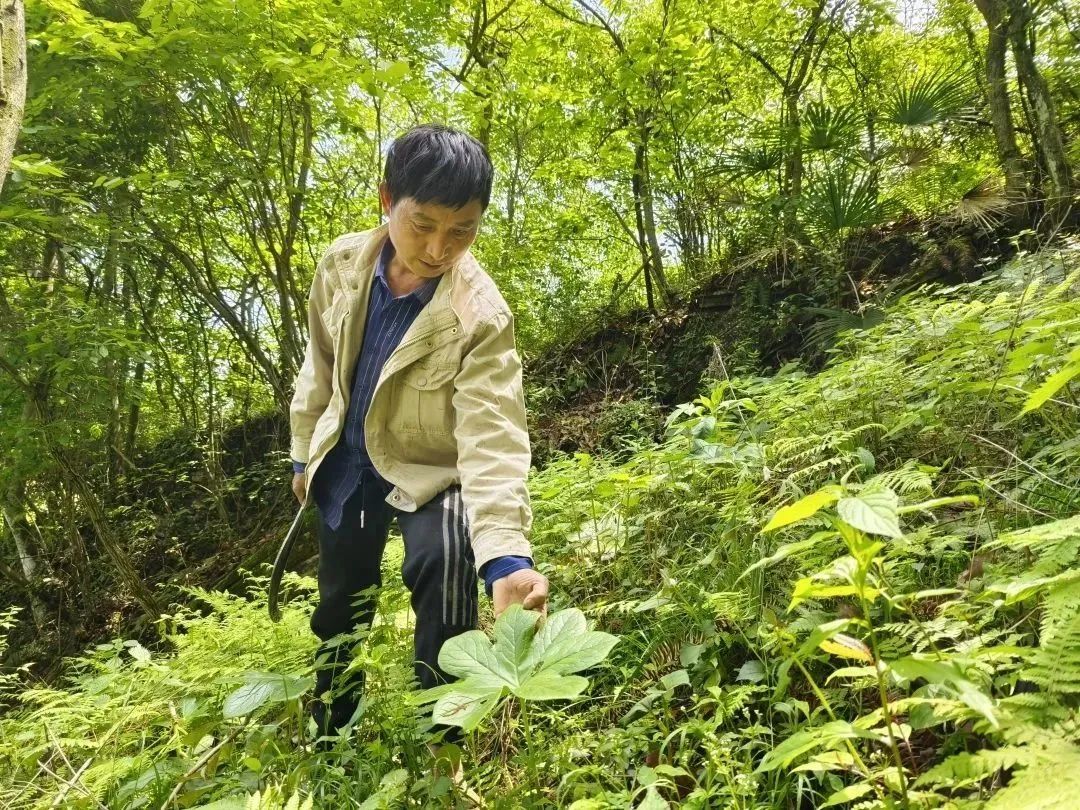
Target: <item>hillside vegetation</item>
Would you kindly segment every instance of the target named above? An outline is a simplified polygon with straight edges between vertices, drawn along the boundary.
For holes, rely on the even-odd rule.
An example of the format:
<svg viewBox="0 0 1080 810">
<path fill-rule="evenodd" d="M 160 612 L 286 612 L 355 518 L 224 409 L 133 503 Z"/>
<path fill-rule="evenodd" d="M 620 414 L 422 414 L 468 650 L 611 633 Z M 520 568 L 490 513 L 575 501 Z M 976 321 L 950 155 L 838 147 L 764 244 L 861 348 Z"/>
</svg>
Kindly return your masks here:
<svg viewBox="0 0 1080 810">
<path fill-rule="evenodd" d="M 532 478 L 537 559 L 554 584 L 551 621 L 578 608 L 594 628 L 618 637 L 603 662 L 586 670 L 589 687 L 571 700 L 518 699 L 506 691 L 477 717 L 464 749 L 470 783 L 497 807 L 775 807 L 1062 808 L 1080 786 L 1076 703 L 1080 690 L 1080 402 L 1080 242 L 1067 239 L 1016 259 L 978 282 L 911 292 L 889 308 L 881 325 L 844 333 L 819 374 L 789 364 L 774 375 L 725 378 L 669 415 L 666 441 L 641 446 L 621 464 L 579 452 L 552 462 Z M 458 801 L 447 780 L 426 777 L 423 732 L 432 708 L 411 695 L 409 600 L 399 583 L 384 589 L 378 619 L 353 662 L 369 671 L 369 693 L 351 739 L 333 758 L 313 754 L 301 702 L 311 685 L 309 616 L 315 583 L 294 575 L 282 624 L 267 619 L 263 578 L 254 573 L 244 597 L 193 589 L 187 606 L 161 618 L 158 644 L 119 641 L 100 645 L 69 663 L 64 684 L 22 691 L 21 706 L 0 719 L 0 800 L 14 807 L 394 807 Z M 398 542 L 386 559 L 389 583 L 401 556 Z M 16 674 L 4 683 L 8 693 L 22 687 Z"/>
</svg>

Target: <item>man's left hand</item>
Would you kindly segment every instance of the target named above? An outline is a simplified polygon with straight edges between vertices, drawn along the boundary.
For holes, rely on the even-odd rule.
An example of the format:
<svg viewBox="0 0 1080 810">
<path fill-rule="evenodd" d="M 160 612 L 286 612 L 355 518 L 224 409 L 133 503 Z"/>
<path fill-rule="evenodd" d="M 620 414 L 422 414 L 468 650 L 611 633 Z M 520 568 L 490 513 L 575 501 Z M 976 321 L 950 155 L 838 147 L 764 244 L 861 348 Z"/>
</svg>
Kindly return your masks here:
<svg viewBox="0 0 1080 810">
<path fill-rule="evenodd" d="M 510 604 L 521 604 L 526 610 L 535 610 L 546 616 L 549 586 L 547 578 L 533 569 L 521 569 L 495 581 L 493 587 L 494 614 L 497 618 Z"/>
</svg>

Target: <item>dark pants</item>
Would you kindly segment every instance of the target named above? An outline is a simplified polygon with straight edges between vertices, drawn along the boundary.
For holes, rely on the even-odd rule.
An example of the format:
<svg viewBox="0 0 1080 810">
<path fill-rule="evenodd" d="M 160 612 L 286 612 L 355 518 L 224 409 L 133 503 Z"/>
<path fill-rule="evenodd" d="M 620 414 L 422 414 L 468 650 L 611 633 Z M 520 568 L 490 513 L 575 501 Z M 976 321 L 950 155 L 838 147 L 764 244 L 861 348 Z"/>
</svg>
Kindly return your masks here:
<svg viewBox="0 0 1080 810">
<path fill-rule="evenodd" d="M 317 656 L 316 697 L 329 690 L 333 698 L 329 706 L 317 699 L 313 711 L 321 732 L 342 726 L 354 713 L 363 689 L 363 672 L 346 684 L 342 675 L 350 659 L 348 646 L 330 643 L 332 637 L 372 623 L 381 581 L 381 562 L 391 521 L 396 517 L 406 545 L 401 579 L 410 592 L 415 620 L 415 675 L 424 689 L 455 679 L 438 667 L 438 653 L 445 640 L 477 627 L 478 580 L 459 486 L 452 486 L 412 513 L 397 510 L 384 501 L 389 487 L 365 471 L 360 486 L 345 504 L 341 525 L 335 531 L 318 515 L 319 560 L 318 581 L 320 600 L 311 620 L 311 629 L 322 641 Z M 449 742 L 460 738 L 457 727 L 437 727 Z"/>
</svg>

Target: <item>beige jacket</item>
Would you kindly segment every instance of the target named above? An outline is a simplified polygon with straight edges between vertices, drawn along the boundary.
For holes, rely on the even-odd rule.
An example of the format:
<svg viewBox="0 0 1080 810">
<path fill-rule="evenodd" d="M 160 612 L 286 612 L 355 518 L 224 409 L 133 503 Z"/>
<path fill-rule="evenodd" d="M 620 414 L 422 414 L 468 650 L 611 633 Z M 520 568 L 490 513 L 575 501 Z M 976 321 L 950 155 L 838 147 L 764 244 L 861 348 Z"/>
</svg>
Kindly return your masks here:
<svg viewBox="0 0 1080 810">
<path fill-rule="evenodd" d="M 515 348 L 512 313 L 491 279 L 468 251 L 440 280 L 434 295 L 388 358 L 375 387 L 364 425 L 367 449 L 377 473 L 394 486 L 386 500 L 399 510 L 414 511 L 451 484 L 461 484 L 477 570 L 491 559 L 505 555 L 532 556 L 528 539 L 532 517 L 526 481 L 531 459 L 523 395 L 520 360 Z M 341 433 L 348 407 L 352 372 L 360 349 L 376 260 L 389 231 L 387 225 L 336 239 L 319 262 L 309 295 L 309 340 L 291 404 L 292 459 L 306 463 L 309 484 Z"/>
</svg>

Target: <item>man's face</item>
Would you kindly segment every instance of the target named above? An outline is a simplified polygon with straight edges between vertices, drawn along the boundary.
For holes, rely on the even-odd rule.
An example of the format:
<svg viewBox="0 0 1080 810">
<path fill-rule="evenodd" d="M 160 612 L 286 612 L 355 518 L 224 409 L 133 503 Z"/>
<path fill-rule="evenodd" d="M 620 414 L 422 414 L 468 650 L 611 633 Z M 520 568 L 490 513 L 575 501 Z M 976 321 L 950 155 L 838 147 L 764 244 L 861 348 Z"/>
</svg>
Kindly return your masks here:
<svg viewBox="0 0 1080 810">
<path fill-rule="evenodd" d="M 472 200 L 459 210 L 432 203 L 418 203 L 411 197 L 405 197 L 392 206 L 386 185 L 382 183 L 380 192 L 383 209 L 389 218 L 389 233 L 398 258 L 417 276 L 432 278 L 441 276 L 466 252 L 475 240 L 483 211 L 480 200 Z"/>
</svg>

